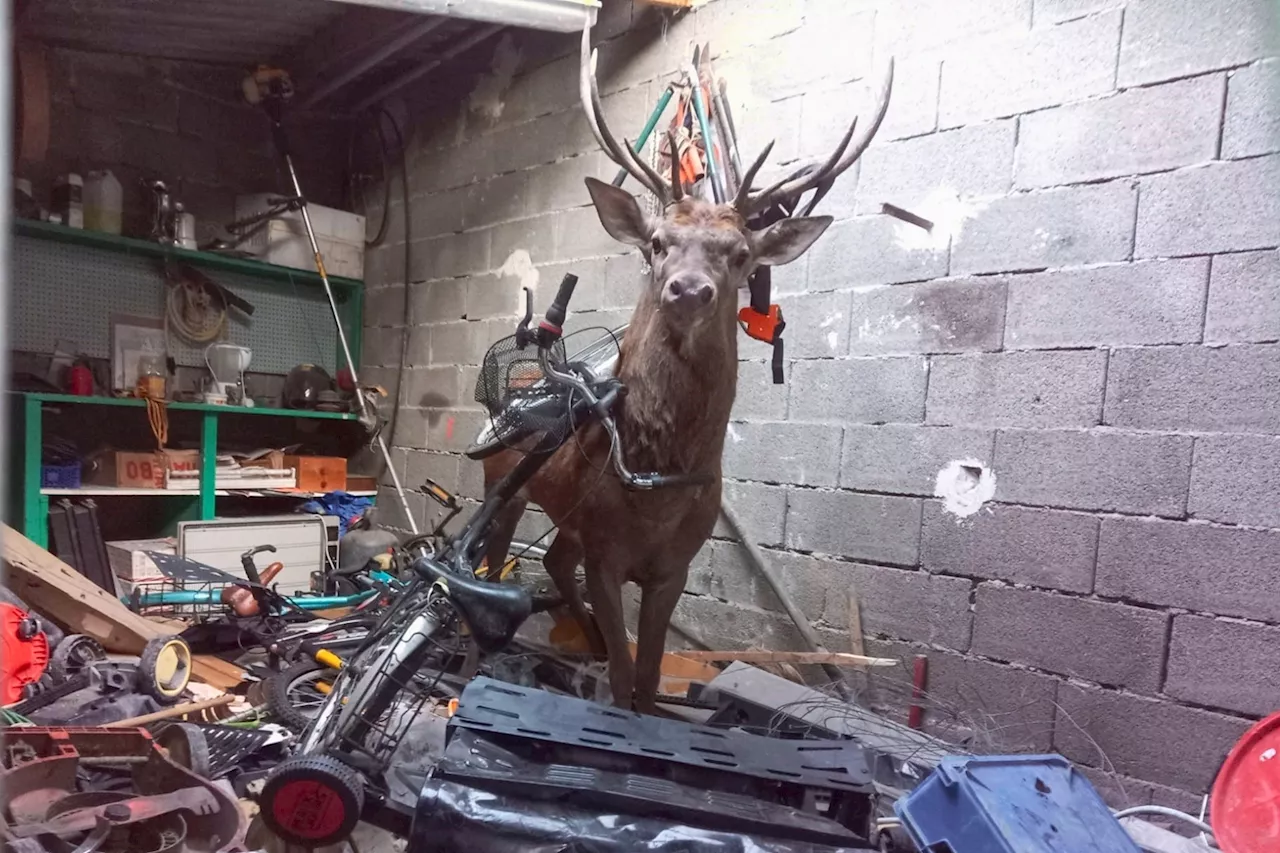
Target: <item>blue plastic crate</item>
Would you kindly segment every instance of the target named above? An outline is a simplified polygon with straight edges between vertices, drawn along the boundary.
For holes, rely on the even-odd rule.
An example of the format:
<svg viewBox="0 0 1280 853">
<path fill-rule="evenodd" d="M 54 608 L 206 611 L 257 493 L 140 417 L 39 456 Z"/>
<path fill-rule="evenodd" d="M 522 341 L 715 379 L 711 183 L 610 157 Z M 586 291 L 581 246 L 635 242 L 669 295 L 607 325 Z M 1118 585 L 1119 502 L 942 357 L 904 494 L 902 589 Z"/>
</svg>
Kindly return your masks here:
<svg viewBox="0 0 1280 853">
<path fill-rule="evenodd" d="M 81 467 L 80 462 L 66 465 L 54 465 L 46 464 L 41 467 L 41 488 L 75 489 L 81 486 Z"/>
<path fill-rule="evenodd" d="M 1088 780 L 1064 758 L 1056 755 L 950 756 L 943 759 L 933 773 L 905 797 L 894 804 L 895 811 L 920 851 L 946 850 L 955 853 L 1141 853 Z"/>
</svg>

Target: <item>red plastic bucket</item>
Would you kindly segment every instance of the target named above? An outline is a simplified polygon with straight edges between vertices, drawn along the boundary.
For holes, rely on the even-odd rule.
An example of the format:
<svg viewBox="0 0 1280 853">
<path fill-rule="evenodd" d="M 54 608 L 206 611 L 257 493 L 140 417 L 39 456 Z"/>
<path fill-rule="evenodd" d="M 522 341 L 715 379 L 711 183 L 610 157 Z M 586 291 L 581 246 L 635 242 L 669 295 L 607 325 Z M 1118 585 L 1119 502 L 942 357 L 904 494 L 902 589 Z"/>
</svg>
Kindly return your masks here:
<svg viewBox="0 0 1280 853">
<path fill-rule="evenodd" d="M 1231 749 L 1213 785 L 1210 803 L 1210 818 L 1215 837 L 1223 853 L 1269 853 L 1280 849 L 1280 712 L 1258 721 Z"/>
</svg>

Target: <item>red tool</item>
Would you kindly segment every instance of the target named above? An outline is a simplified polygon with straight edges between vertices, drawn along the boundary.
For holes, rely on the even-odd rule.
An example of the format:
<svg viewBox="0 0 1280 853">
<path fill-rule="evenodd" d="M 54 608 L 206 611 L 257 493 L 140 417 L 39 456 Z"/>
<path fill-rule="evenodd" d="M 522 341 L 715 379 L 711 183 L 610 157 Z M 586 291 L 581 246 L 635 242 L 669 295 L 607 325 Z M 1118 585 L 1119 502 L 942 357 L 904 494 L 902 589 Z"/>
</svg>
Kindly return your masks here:
<svg viewBox="0 0 1280 853">
<path fill-rule="evenodd" d="M 82 361 L 78 361 L 67 370 L 67 385 L 69 394 L 80 396 L 93 396 L 93 375 L 88 365 Z"/>
<path fill-rule="evenodd" d="M 49 644 L 46 636 L 40 628 L 39 624 L 30 614 L 18 607 L 7 603 L 0 603 L 0 688 L 0 704 L 7 705 L 22 701 L 25 686 L 37 683 L 47 667 L 49 656 Z"/>
</svg>

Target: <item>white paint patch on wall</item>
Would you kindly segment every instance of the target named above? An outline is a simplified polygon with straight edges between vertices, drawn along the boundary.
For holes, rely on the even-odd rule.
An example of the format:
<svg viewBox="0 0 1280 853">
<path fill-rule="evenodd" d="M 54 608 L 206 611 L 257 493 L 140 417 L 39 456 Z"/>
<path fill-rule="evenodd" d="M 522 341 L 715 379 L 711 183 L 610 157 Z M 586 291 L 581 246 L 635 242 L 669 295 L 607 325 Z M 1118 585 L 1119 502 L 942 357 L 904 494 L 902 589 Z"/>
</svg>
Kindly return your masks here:
<svg viewBox="0 0 1280 853">
<path fill-rule="evenodd" d="M 533 263 L 529 252 L 524 249 L 515 249 L 495 272 L 501 276 L 509 276 L 518 278 L 521 287 L 527 287 L 532 291 L 536 291 L 539 278 L 539 273 Z"/>
<path fill-rule="evenodd" d="M 944 250 L 958 242 L 965 222 L 986 208 L 986 203 L 962 201 L 954 189 L 947 187 L 940 187 L 932 192 L 917 204 L 910 206 L 909 210 L 933 222 L 934 228 L 929 231 L 912 224 L 900 221 L 895 222 L 895 240 L 901 248 L 908 250 Z"/>
<path fill-rule="evenodd" d="M 971 516 L 980 510 L 985 503 L 993 498 L 996 490 L 996 474 L 978 460 L 969 458 L 950 462 L 937 474 L 934 495 L 944 501 L 944 509 L 960 518 Z"/>
</svg>

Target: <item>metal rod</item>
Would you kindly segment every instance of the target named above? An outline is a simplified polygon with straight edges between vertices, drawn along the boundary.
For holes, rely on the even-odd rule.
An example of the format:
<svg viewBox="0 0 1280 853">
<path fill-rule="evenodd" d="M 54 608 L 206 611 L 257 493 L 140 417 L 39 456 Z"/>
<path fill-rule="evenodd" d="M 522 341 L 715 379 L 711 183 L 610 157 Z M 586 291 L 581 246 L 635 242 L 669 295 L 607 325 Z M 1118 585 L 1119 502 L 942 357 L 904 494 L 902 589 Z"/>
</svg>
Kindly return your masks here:
<svg viewBox="0 0 1280 853">
<path fill-rule="evenodd" d="M 780 579 L 768 564 L 763 553 L 746 532 L 738 518 L 722 497 L 721 513 L 746 551 L 754 568 L 766 581 L 794 623 L 806 644 L 814 652 L 829 652 L 820 639 L 817 633 L 783 586 Z M 836 666 L 826 665 L 823 670 L 834 679 L 834 686 L 844 699 L 851 700 L 852 695 L 844 679 L 846 674 Z"/>
<path fill-rule="evenodd" d="M 281 143 L 281 154 L 291 181 L 295 196 L 302 200 L 299 210 L 320 278 L 330 306 L 342 352 L 351 375 L 363 421 L 377 426 L 375 413 L 371 412 L 361 387 L 356 366 L 342 322 L 341 317 L 309 214 L 308 206 L 290 152 Z M 409 504 L 401 481 L 393 463 L 384 437 L 379 429 L 376 434 L 378 445 L 412 534 L 417 535 L 419 530 Z M 283 140 L 283 132 L 277 120 L 277 139 Z"/>
<path fill-rule="evenodd" d="M 909 224 L 919 227 L 928 232 L 932 232 L 934 226 L 933 222 L 912 212 L 905 209 L 889 203 L 882 203 L 882 213 L 891 216 Z"/>
<path fill-rule="evenodd" d="M 911 702 L 908 712 L 908 726 L 913 729 L 922 729 L 924 708 L 922 703 L 927 687 L 927 681 L 928 659 L 927 655 L 919 654 L 914 656 Z"/>
<path fill-rule="evenodd" d="M 687 70 L 692 87 L 692 99 L 694 110 L 704 142 L 708 175 L 712 187 L 714 200 L 719 204 L 725 201 L 724 188 L 718 175 L 719 167 L 715 160 L 713 141 L 704 103 L 702 97 L 701 84 L 696 67 L 691 64 Z"/>
<path fill-rule="evenodd" d="M 426 35 L 444 25 L 449 19 L 429 17 L 396 37 L 388 43 L 352 65 L 316 89 L 300 103 L 299 108 L 306 109 L 318 103 L 350 82 Z"/>
<path fill-rule="evenodd" d="M 640 136 L 634 144 L 633 151 L 638 155 L 646 144 L 661 116 L 673 96 L 673 86 L 668 85 L 643 128 Z M 626 168 L 620 168 L 612 182 L 612 186 L 621 187 L 628 175 Z"/>
<path fill-rule="evenodd" d="M 500 24 L 494 24 L 475 31 L 443 52 L 440 56 L 409 72 L 394 79 L 357 104 L 353 111 L 357 114 L 380 102 L 403 87 L 424 77 L 436 68 L 505 28 Z"/>
</svg>

